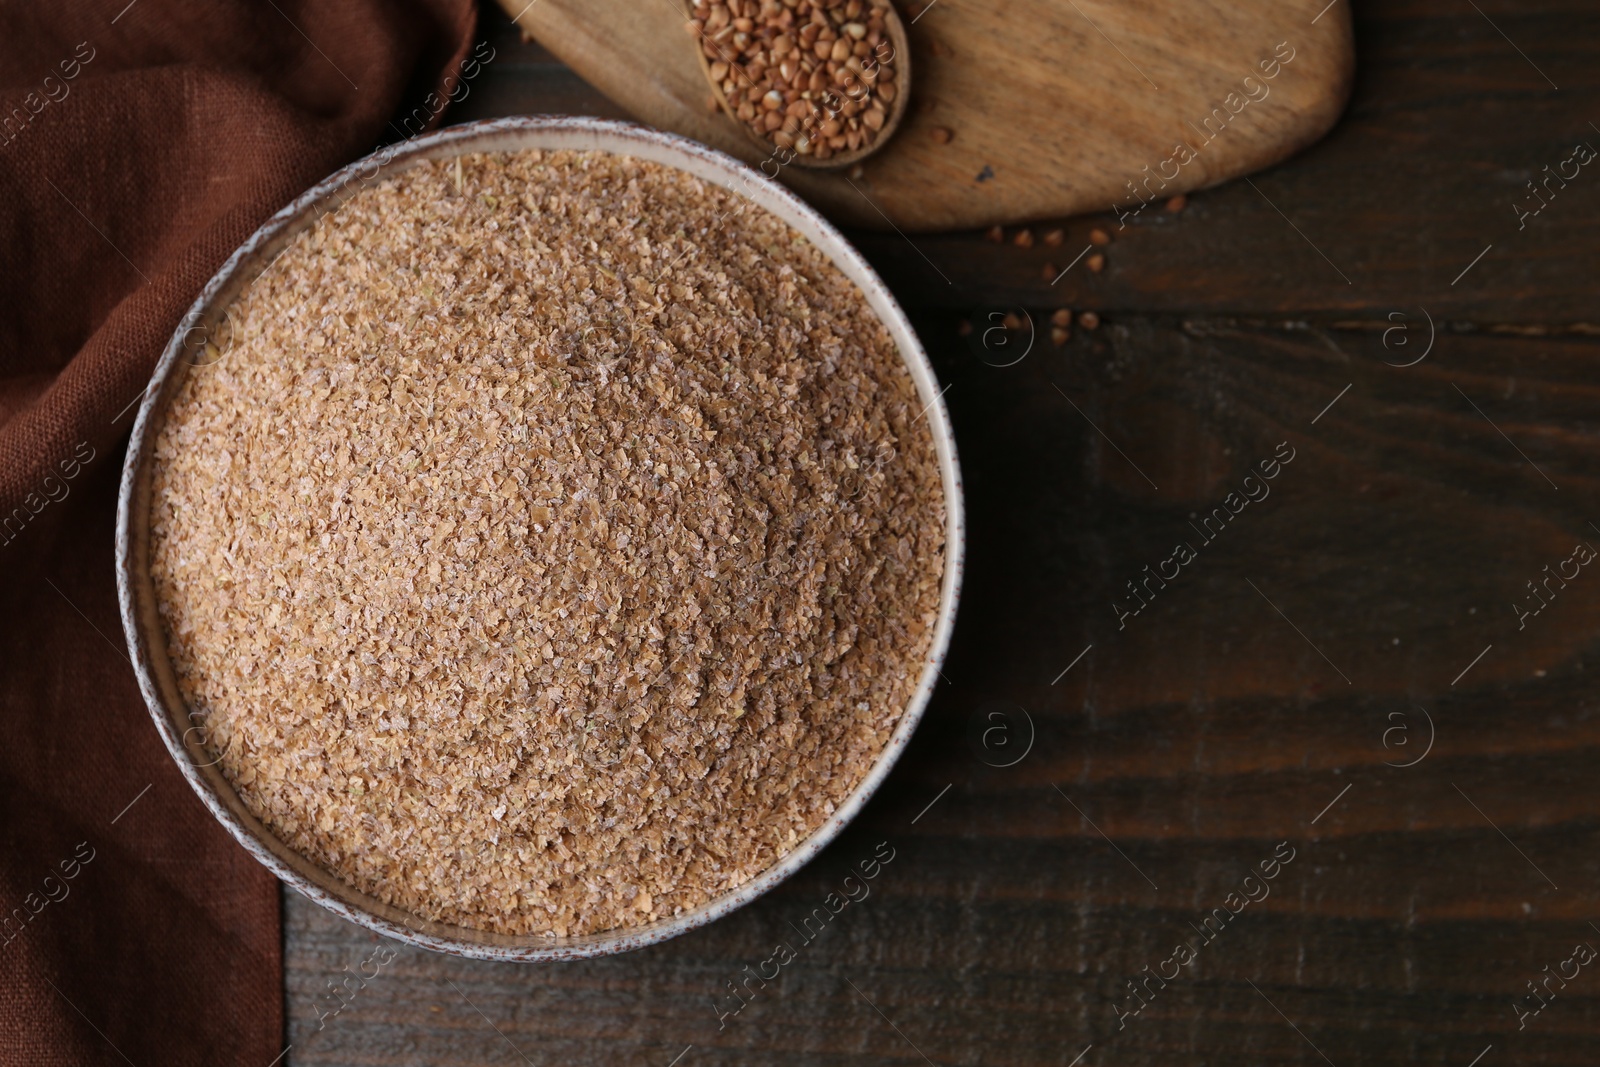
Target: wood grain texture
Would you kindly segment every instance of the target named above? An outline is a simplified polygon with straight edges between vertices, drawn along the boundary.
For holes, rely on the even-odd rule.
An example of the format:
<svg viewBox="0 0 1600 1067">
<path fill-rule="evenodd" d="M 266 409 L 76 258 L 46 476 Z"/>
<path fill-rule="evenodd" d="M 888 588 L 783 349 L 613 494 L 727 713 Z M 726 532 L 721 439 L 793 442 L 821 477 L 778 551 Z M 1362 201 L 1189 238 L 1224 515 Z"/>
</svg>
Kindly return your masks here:
<svg viewBox="0 0 1600 1067">
<path fill-rule="evenodd" d="M 1282 160 L 1319 137 L 1334 123 L 1349 93 L 1354 57 L 1348 9 L 1340 3 L 1315 20 L 1323 0 L 1073 0 L 1028 0 L 1002 5 L 937 1 L 909 12 L 913 60 L 912 111 L 899 133 L 865 163 L 861 180 L 785 167 L 780 177 L 831 215 L 854 224 L 917 231 L 966 227 L 1087 211 L 1215 184 Z M 685 27 L 688 8 L 679 0 L 552 0 L 501 0 L 543 45 L 639 120 L 695 138 L 756 164 L 769 154 L 753 148 L 735 121 L 707 106 L 709 91 Z M 955 134 L 943 145 L 931 133 L 941 127 Z M 1271 79 L 1257 66 L 1270 62 Z"/>
<path fill-rule="evenodd" d="M 369 937 L 292 900 L 290 1010 L 298 1063 L 517 1063 L 507 1039 L 535 1062 L 663 1065 L 692 1043 L 684 1064 L 914 1064 L 972 1064 L 1063 1064 L 1092 1042 L 1096 1063 L 1322 1063 L 1273 1004 L 1336 1064 L 1465 1063 L 1492 1042 L 1500 1064 L 1590 1064 L 1600 1043 L 1600 985 L 1574 985 L 1521 1034 L 1510 1007 L 1526 981 L 1588 939 L 1600 862 L 1591 766 L 1600 742 L 1600 714 L 1586 673 L 1600 619 L 1600 574 L 1587 574 L 1521 632 L 1509 607 L 1526 580 L 1587 536 L 1597 500 L 1589 370 L 1600 350 L 1593 339 L 1466 338 L 1412 369 L 1350 364 L 1304 331 L 1183 325 L 1141 318 L 1112 322 L 1005 370 L 984 365 L 944 321 L 923 319 L 962 441 L 972 517 L 969 591 L 943 688 L 905 761 L 853 828 L 787 885 L 726 920 L 638 954 L 556 967 L 489 966 L 408 952 L 318 1036 L 310 993 L 367 952 Z M 848 909 L 721 1033 L 711 999 L 762 958 L 881 840 L 898 850 L 865 901 Z M 1297 852 L 1269 889 L 1207 946 L 1197 967 L 1119 1031 L 1116 1010 L 1127 980 L 1162 959 L 1283 840 Z M 1031 752 L 1011 768 L 987 767 L 970 745 L 971 725 L 996 700 L 1026 708 L 1037 733 Z M 1296 450 L 1264 500 L 1248 506 L 1207 545 L 1189 529 L 1285 440 Z M 1111 604 L 1179 539 L 1196 544 L 1200 556 L 1122 630 Z M 1450 384 L 1458 383 L 1561 488 L 1555 491 Z M 1431 753 L 1406 769 L 1425 742 L 1422 707 L 1438 729 Z"/>
<path fill-rule="evenodd" d="M 549 967 L 473 963 L 406 950 L 318 1032 L 316 993 L 372 952 L 373 937 L 295 898 L 287 901 L 287 1008 L 293 1065 L 509 1064 L 644 1065 L 710 1065 L 1048 1065 L 1089 1067 L 1403 1065 L 1590 1065 L 1600 1060 L 1600 972 L 1591 964 L 1520 1030 L 1512 1003 L 1581 941 L 1600 945 L 1600 809 L 1594 788 L 1600 712 L 1588 662 L 1600 652 L 1600 572 L 1589 566 L 1521 629 L 1512 606 L 1582 538 L 1600 547 L 1600 334 L 1598 194 L 1576 182 L 1519 234 L 1505 200 L 1594 114 L 1600 10 L 1564 0 L 1468 5 L 1436 0 L 1355 6 L 1361 68 L 1350 113 L 1325 142 L 1254 182 L 1356 283 L 1351 288 L 1243 181 L 1195 197 L 1182 215 L 1143 215 L 1109 245 L 1105 272 L 1038 281 L 1045 260 L 1063 267 L 1105 217 L 1064 220 L 1060 247 L 992 245 L 979 232 L 917 237 L 855 233 L 909 310 L 944 383 L 961 450 L 971 524 L 968 578 L 946 676 L 911 747 L 879 795 L 831 848 L 769 897 L 698 932 L 629 956 Z M 898 850 L 864 902 L 847 909 L 721 1032 L 711 1004 L 883 840 Z M 487 113 L 613 106 L 486 16 L 499 55 L 469 103 Z M 1118 1029 L 1128 980 L 1159 963 L 1284 840 L 1297 855 L 1183 973 Z M 1295 459 L 1209 541 L 1188 532 L 1285 441 Z M 974 743 L 1003 701 L 1029 712 L 1035 743 L 1014 767 Z M 1197 556 L 1122 629 L 1113 605 L 1184 538 Z M 1099 309 L 1104 322 L 1055 347 L 1044 323 L 1060 303 Z M 1025 336 L 986 332 L 1008 309 L 1041 325 L 1033 350 L 1008 368 Z M 1452 290 L 1450 280 L 1491 240 L 1497 247 Z"/>
<path fill-rule="evenodd" d="M 1590 165 L 1521 229 L 1514 205 L 1532 202 L 1526 183 L 1568 158 L 1580 141 L 1600 149 L 1600 73 L 1593 45 L 1600 40 L 1600 7 L 1583 0 L 1543 0 L 1539 5 L 1486 7 L 1493 20 L 1440 0 L 1395 0 L 1356 5 L 1360 66 L 1352 105 L 1333 132 L 1287 165 L 1191 197 L 1187 210 L 1175 216 L 1152 208 L 1122 220 L 1114 213 L 1034 225 L 1035 236 L 1063 226 L 1065 241 L 1059 248 L 984 249 L 974 233 L 917 236 L 914 250 L 895 234 L 860 233 L 859 242 L 904 300 L 971 306 L 1056 302 L 1079 308 L 1290 317 L 1405 311 L 1416 319 L 1422 306 L 1441 321 L 1556 326 L 1596 322 L 1595 279 L 1600 272 L 1600 172 Z M 1087 272 L 1081 262 L 1052 286 L 1044 267 L 1065 268 L 1086 244 L 1092 227 L 1105 228 L 1115 239 L 1102 274 Z M 1541 69 L 1562 88 L 1552 91 Z"/>
</svg>

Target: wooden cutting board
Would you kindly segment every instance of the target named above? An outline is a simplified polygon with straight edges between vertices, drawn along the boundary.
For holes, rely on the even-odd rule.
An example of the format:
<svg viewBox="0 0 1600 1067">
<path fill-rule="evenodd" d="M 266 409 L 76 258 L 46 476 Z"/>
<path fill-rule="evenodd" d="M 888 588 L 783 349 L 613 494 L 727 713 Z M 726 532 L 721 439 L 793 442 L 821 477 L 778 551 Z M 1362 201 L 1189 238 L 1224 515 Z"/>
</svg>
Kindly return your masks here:
<svg viewBox="0 0 1600 1067">
<path fill-rule="evenodd" d="M 854 224 L 917 231 L 983 226 L 1156 202 L 1269 166 L 1319 138 L 1336 120 L 1351 89 L 1355 55 L 1347 0 L 966 0 L 896 0 L 912 34 L 912 110 L 891 142 L 864 163 L 860 177 L 782 167 L 780 178 L 833 217 Z M 500 0 L 525 31 L 640 121 L 692 137 L 755 164 L 764 158 L 729 117 L 710 109 L 710 92 L 686 28 L 686 0 Z"/>
</svg>

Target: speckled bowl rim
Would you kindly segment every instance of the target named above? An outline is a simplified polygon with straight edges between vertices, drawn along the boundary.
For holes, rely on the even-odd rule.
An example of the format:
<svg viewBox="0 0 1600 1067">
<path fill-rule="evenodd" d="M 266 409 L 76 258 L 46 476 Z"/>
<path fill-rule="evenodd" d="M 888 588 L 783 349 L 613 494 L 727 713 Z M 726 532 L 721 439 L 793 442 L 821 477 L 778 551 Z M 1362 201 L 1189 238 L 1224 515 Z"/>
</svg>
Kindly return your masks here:
<svg viewBox="0 0 1600 1067">
<path fill-rule="evenodd" d="M 117 513 L 116 562 L 119 601 L 128 649 L 147 708 L 171 756 L 201 801 L 247 851 L 293 889 L 343 918 L 410 945 L 470 958 L 521 961 L 587 958 L 645 947 L 704 925 L 746 904 L 790 876 L 831 842 L 872 796 L 903 752 L 932 695 L 949 643 L 958 601 L 965 550 L 961 479 L 949 418 L 933 368 L 903 312 L 874 270 L 830 223 L 782 185 L 731 157 L 682 137 L 625 122 L 556 116 L 485 120 L 451 127 L 390 147 L 338 171 L 277 213 L 232 255 L 202 291 L 165 350 L 144 395 L 125 460 Z M 941 606 L 922 677 L 894 733 L 869 773 L 824 824 L 762 874 L 690 911 L 635 928 L 565 938 L 503 934 L 426 921 L 355 890 L 282 843 L 249 811 L 204 750 L 176 688 L 147 570 L 150 455 L 169 397 L 182 377 L 180 356 L 191 331 L 218 320 L 227 306 L 321 210 L 421 160 L 526 148 L 604 150 L 658 161 L 734 191 L 782 218 L 820 248 L 861 289 L 891 335 L 913 377 L 935 440 L 946 505 L 947 525 Z"/>
</svg>

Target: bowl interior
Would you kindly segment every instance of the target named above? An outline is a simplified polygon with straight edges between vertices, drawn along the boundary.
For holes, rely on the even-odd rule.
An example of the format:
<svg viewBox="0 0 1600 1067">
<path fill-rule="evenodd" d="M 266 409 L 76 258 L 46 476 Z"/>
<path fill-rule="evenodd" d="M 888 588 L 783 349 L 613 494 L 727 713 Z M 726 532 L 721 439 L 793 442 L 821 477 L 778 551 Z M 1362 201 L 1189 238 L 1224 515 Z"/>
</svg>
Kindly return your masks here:
<svg viewBox="0 0 1600 1067">
<path fill-rule="evenodd" d="M 124 467 L 117 526 L 117 576 L 124 626 L 141 691 L 168 749 L 203 802 L 244 847 L 289 885 L 341 916 L 410 944 L 477 958 L 527 960 L 593 956 L 643 946 L 699 926 L 753 899 L 803 865 L 859 811 L 897 759 L 925 709 L 948 644 L 958 596 L 963 548 L 961 488 L 953 440 L 935 376 L 905 316 L 871 268 L 822 217 L 774 181 L 724 155 L 687 140 L 624 123 L 589 119 L 519 118 L 472 123 L 414 139 L 341 170 L 281 211 L 243 245 L 205 288 L 165 351 L 143 399 Z M 740 193 L 753 203 L 776 214 L 815 244 L 859 287 L 892 336 L 918 389 L 935 441 L 946 502 L 947 529 L 940 613 L 918 687 L 887 746 L 862 782 L 824 825 L 759 876 L 691 911 L 639 927 L 565 938 L 537 934 L 509 935 L 424 920 L 349 887 L 284 844 L 249 811 L 205 749 L 203 732 L 190 718 L 170 662 L 149 571 L 152 448 L 168 404 L 184 377 L 207 362 L 206 340 L 227 336 L 226 308 L 302 230 L 360 190 L 422 161 L 472 153 L 535 149 L 601 150 L 651 160 Z"/>
</svg>

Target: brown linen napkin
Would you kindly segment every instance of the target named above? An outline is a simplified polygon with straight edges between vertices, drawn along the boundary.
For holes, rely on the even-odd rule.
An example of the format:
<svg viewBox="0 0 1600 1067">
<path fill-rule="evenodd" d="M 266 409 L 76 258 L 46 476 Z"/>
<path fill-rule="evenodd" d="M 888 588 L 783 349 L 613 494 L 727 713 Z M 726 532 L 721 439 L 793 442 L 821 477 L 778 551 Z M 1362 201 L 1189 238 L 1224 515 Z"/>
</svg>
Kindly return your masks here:
<svg viewBox="0 0 1600 1067">
<path fill-rule="evenodd" d="M 417 107 L 459 73 L 476 21 L 472 0 L 107 0 L 0 6 L 0 1064 L 237 1064 L 266 1067 L 284 1050 L 277 883 L 217 826 L 173 767 L 148 718 L 123 650 L 112 571 L 113 519 L 122 452 L 137 400 L 165 343 L 204 283 L 260 222 L 340 165 L 403 133 L 390 120 Z"/>
</svg>

